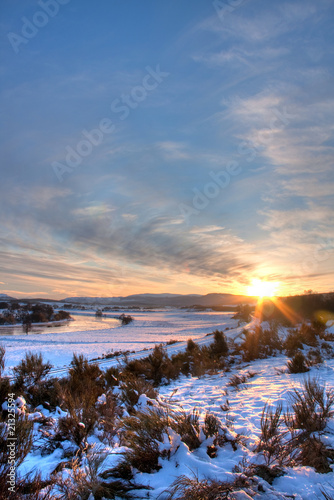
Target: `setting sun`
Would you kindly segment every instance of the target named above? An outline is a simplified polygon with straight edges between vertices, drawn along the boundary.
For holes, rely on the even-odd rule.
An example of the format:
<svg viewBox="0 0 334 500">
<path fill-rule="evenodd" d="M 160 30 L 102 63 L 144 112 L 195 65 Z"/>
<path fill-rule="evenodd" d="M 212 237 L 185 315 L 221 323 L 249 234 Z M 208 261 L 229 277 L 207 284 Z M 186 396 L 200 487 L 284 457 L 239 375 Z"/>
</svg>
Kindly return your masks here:
<svg viewBox="0 0 334 500">
<path fill-rule="evenodd" d="M 256 296 L 261 298 L 266 297 L 271 297 L 275 296 L 279 283 L 277 282 L 270 282 L 262 281 L 258 279 L 254 279 L 252 282 L 252 285 L 248 287 L 247 292 L 249 296 Z"/>
</svg>

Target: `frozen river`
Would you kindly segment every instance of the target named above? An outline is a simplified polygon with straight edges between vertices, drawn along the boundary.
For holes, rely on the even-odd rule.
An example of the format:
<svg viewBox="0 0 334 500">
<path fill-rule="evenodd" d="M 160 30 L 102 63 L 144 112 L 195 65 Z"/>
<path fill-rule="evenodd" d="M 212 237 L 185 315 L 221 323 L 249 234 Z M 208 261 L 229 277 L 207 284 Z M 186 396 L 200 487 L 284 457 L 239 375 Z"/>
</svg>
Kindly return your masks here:
<svg viewBox="0 0 334 500">
<path fill-rule="evenodd" d="M 97 330 L 107 328 L 114 328 L 120 326 L 120 321 L 112 318 L 96 318 L 93 314 L 86 315 L 70 314 L 74 321 L 70 321 L 62 322 L 58 325 L 54 324 L 44 325 L 40 324 L 36 325 L 33 324 L 31 329 L 28 334 L 29 336 L 35 334 L 51 334 L 56 333 L 58 334 L 63 333 L 76 332 L 86 330 Z M 1 340 L 1 336 L 16 335 L 26 335 L 22 326 L 16 326 L 12 327 L 0 326 L 0 342 Z"/>
</svg>

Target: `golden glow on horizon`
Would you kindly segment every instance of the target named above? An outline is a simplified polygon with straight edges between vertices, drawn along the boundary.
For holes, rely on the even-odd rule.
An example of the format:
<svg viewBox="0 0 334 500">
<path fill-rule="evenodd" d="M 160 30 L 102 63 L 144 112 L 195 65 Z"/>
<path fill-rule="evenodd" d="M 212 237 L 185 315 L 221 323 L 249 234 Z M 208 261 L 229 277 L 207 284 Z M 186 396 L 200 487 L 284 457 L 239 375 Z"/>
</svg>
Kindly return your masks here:
<svg viewBox="0 0 334 500">
<path fill-rule="evenodd" d="M 263 281 L 259 279 L 256 279 L 252 280 L 252 285 L 248 287 L 247 292 L 248 296 L 256 296 L 260 298 L 269 297 L 274 297 L 276 294 L 279 284 L 279 282 L 269 282 Z"/>
</svg>

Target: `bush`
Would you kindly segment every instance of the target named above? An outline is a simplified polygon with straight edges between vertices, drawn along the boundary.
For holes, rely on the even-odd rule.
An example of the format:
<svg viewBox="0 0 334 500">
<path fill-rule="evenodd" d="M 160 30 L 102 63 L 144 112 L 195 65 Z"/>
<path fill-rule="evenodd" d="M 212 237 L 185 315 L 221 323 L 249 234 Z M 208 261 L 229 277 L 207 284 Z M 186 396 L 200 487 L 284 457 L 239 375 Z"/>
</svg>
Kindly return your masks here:
<svg viewBox="0 0 334 500">
<path fill-rule="evenodd" d="M 248 362 L 260 358 L 265 358 L 273 355 L 282 350 L 282 345 L 278 335 L 277 327 L 272 327 L 268 330 L 263 330 L 261 326 L 257 326 L 254 331 L 250 331 L 244 330 L 243 332 L 245 339 L 243 343 L 239 346 L 239 350 L 242 354 L 243 360 Z"/>
<path fill-rule="evenodd" d="M 241 481 L 237 479 L 232 483 L 209 479 L 200 480 L 197 478 L 189 478 L 184 475 L 180 475 L 172 484 L 170 488 L 166 491 L 168 500 L 226 500 L 232 498 L 229 494 L 237 489 L 239 489 L 241 485 L 245 487 L 250 485 L 246 478 Z"/>
<path fill-rule="evenodd" d="M 304 324 L 306 323 L 302 324 L 299 331 L 302 338 L 303 343 L 309 346 L 316 347 L 318 344 L 319 329 L 316 327 L 315 329 L 312 325 Z"/>
<path fill-rule="evenodd" d="M 294 356 L 298 350 L 303 349 L 303 340 L 299 330 L 295 329 L 294 330 L 290 330 L 287 336 L 283 345 L 287 355 L 290 357 Z"/>
<path fill-rule="evenodd" d="M 141 485 L 132 485 L 131 483 L 118 480 L 112 480 L 104 481 L 102 477 L 105 473 L 100 474 L 99 471 L 103 462 L 107 455 L 96 449 L 92 449 L 85 456 L 81 464 L 78 458 L 74 459 L 70 465 L 71 469 L 68 475 L 65 479 L 61 478 L 57 485 L 62 495 L 62 500 L 83 499 L 87 500 L 92 497 L 95 499 L 114 499 L 118 498 L 127 499 L 134 499 L 135 497 L 131 495 L 131 490 L 143 488 Z"/>
<path fill-rule="evenodd" d="M 159 443 L 164 442 L 164 433 L 167 433 L 169 422 L 168 414 L 161 408 L 147 408 L 145 411 L 139 412 L 134 416 L 123 419 L 123 425 L 124 431 L 122 441 L 129 448 L 125 453 L 124 458 L 124 462 L 129 464 L 140 472 L 146 473 L 150 473 L 161 468 L 159 464 L 159 457 L 163 456 L 167 456 L 167 451 L 160 451 Z"/>
<path fill-rule="evenodd" d="M 24 460 L 32 448 L 33 438 L 33 423 L 29 421 L 23 414 L 19 416 L 16 416 L 15 427 L 15 468 L 17 468 Z M 7 445 L 8 445 L 7 425 L 5 420 L 0 419 L 0 477 L 4 479 L 0 483 L 0 498 L 9 499 L 17 499 L 16 494 L 9 496 L 7 480 L 5 480 L 10 471 L 10 450 Z"/>
<path fill-rule="evenodd" d="M 311 366 L 323 363 L 323 358 L 319 349 L 310 349 L 307 355 L 307 365 L 310 366 Z M 328 346 L 329 348 L 328 344 L 325 344 L 325 350 L 327 351 Z M 333 350 L 329 349 L 329 352 L 332 353 L 332 351 Z"/>
<path fill-rule="evenodd" d="M 140 395 L 145 394 L 151 399 L 155 399 L 157 396 L 157 392 L 154 388 L 151 383 L 144 379 L 136 376 L 130 373 L 122 374 L 120 386 L 121 390 L 121 399 L 126 405 L 127 411 L 131 414 L 134 410 L 133 408 L 138 402 Z"/>
<path fill-rule="evenodd" d="M 17 323 L 14 315 L 8 312 L 4 312 L 6 313 L 0 315 L 0 325 L 2 325 L 9 324 L 9 325 Z"/>
<path fill-rule="evenodd" d="M 315 378 L 313 379 L 309 378 L 304 381 L 302 391 L 294 389 L 290 397 L 291 401 L 291 405 L 293 413 L 288 412 L 285 419 L 286 423 L 290 430 L 300 429 L 306 437 L 315 432 L 322 432 L 326 428 L 329 418 L 334 417 L 334 410 L 332 409 L 334 405 L 334 390 L 332 389 L 326 391 L 325 388 L 320 386 L 319 381 Z"/>
<path fill-rule="evenodd" d="M 252 372 L 246 372 L 248 373 L 242 375 L 238 375 L 236 374 L 231 377 L 226 385 L 234 388 L 237 390 L 238 390 L 240 385 L 244 384 L 248 380 L 256 375 L 256 373 Z"/>
<path fill-rule="evenodd" d="M 23 392 L 25 397 L 30 404 L 38 405 L 42 398 L 47 394 L 47 391 L 50 386 L 45 378 L 53 366 L 48 362 L 44 362 L 41 353 L 35 354 L 30 351 L 26 352 L 25 357 L 17 366 L 13 368 L 14 380 L 14 390 Z"/>
<path fill-rule="evenodd" d="M 164 345 L 156 345 L 152 353 L 145 358 L 132 360 L 127 360 L 124 368 L 124 372 L 129 372 L 137 376 L 141 376 L 149 380 L 156 386 L 160 384 L 177 378 L 182 373 L 185 375 L 200 376 L 211 370 L 220 370 L 225 368 L 225 357 L 228 351 L 226 340 L 223 332 L 216 330 L 214 333 L 214 341 L 211 345 L 200 348 L 192 339 L 188 340 L 187 347 L 185 351 L 175 354 L 170 359 Z"/>
<path fill-rule="evenodd" d="M 66 388 L 72 395 L 79 396 L 85 396 L 86 392 L 95 393 L 90 397 L 97 399 L 97 397 L 101 395 L 103 391 L 104 381 L 103 373 L 97 363 L 89 363 L 88 359 L 81 355 L 74 354 L 70 366 L 69 375 L 66 384 Z"/>
<path fill-rule="evenodd" d="M 96 407 L 96 403 L 99 392 L 96 391 L 96 387 L 92 383 L 88 384 L 84 393 L 77 394 L 67 389 L 69 388 L 62 388 L 62 403 L 68 413 L 66 417 L 61 417 L 58 421 L 58 431 L 54 437 L 54 441 L 58 441 L 69 440 L 75 443 L 79 448 L 81 453 L 86 446 L 88 436 L 92 434 L 98 421 L 99 415 L 98 409 Z"/>
<path fill-rule="evenodd" d="M 308 346 L 315 347 L 318 345 L 318 341 L 319 337 L 324 339 L 324 330 L 322 326 L 317 322 L 313 322 L 312 325 L 307 324 L 303 323 L 299 329 L 290 330 L 290 331 L 284 343 L 284 348 L 288 356 L 291 357 L 295 354 L 297 350 L 302 349 L 304 344 Z"/>
<path fill-rule="evenodd" d="M 221 424 L 219 420 L 215 415 L 208 413 L 205 415 L 203 431 L 206 438 L 213 437 L 217 435 L 221 426 Z"/>
<path fill-rule="evenodd" d="M 194 353 L 199 351 L 199 347 L 197 343 L 195 343 L 192 339 L 188 339 L 187 343 L 186 352 L 190 354 L 194 354 Z"/>
<path fill-rule="evenodd" d="M 115 367 L 109 367 L 104 373 L 104 378 L 106 387 L 109 388 L 119 385 L 120 381 L 120 371 Z"/>
<path fill-rule="evenodd" d="M 45 406 L 49 409 L 54 409 L 62 403 L 62 395 L 61 386 L 57 378 L 51 378 L 42 381 L 36 386 L 30 388 L 29 391 L 24 393 L 25 396 L 30 405 L 35 408 L 40 405 Z"/>
<path fill-rule="evenodd" d="M 285 434 L 280 432 L 280 428 L 282 421 L 281 417 L 282 415 L 282 406 L 278 405 L 274 412 L 271 408 L 269 408 L 266 403 L 263 409 L 261 417 L 261 430 L 260 441 L 256 449 L 257 452 L 262 452 L 267 466 L 271 465 L 276 461 L 280 466 L 289 462 L 289 450 L 287 444 L 282 442 Z"/>
<path fill-rule="evenodd" d="M 67 409 L 69 413 L 66 417 L 61 417 L 58 421 L 58 431 L 54 438 L 55 441 L 69 440 L 75 443 L 79 448 L 81 453 L 87 444 L 87 438 L 93 431 L 98 418 L 98 412 L 94 406 L 88 407 L 82 402 L 74 398 L 71 403 L 67 399 Z"/>
<path fill-rule="evenodd" d="M 124 313 L 120 315 L 119 318 L 121 321 L 122 326 L 126 325 L 132 322 L 133 321 L 133 317 L 129 315 L 125 315 Z"/>
<path fill-rule="evenodd" d="M 71 317 L 70 315 L 67 311 L 61 310 L 56 313 L 55 314 L 53 319 L 56 321 L 68 320 L 72 318 Z"/>
<path fill-rule="evenodd" d="M 74 354 L 72 359 L 68 377 L 59 381 L 59 387 L 60 397 L 65 408 L 68 412 L 68 416 L 60 418 L 58 432 L 54 440 L 69 439 L 75 443 L 82 451 L 85 447 L 87 438 L 93 431 L 99 415 L 95 405 L 99 396 L 103 393 L 104 387 L 104 378 L 102 372 L 97 364 L 90 364 L 87 359 L 82 356 Z"/>
<path fill-rule="evenodd" d="M 175 424 L 174 428 L 176 432 L 180 435 L 181 439 L 188 447 L 190 451 L 194 450 L 200 446 L 200 442 L 199 435 L 200 431 L 199 422 L 199 413 L 195 408 L 192 413 L 180 412 L 174 414 Z"/>
<path fill-rule="evenodd" d="M 301 373 L 303 373 L 309 371 L 309 367 L 307 365 L 306 359 L 302 352 L 298 351 L 291 360 L 287 362 L 287 364 L 288 372 L 292 374 Z"/>
<path fill-rule="evenodd" d="M 328 447 L 318 438 L 314 436 L 310 436 L 302 443 L 300 448 L 300 452 L 297 458 L 297 463 L 302 465 L 312 467 L 319 473 L 328 473 L 332 472 L 332 468 L 330 467 L 330 463 L 334 463 L 334 450 Z"/>
<path fill-rule="evenodd" d="M 236 314 L 231 318 L 233 319 L 237 319 L 243 322 L 249 323 L 251 320 L 251 314 L 254 309 L 254 307 L 252 307 L 247 304 L 243 305 L 238 305 L 236 308 Z"/>
<path fill-rule="evenodd" d="M 137 376 L 141 375 L 151 382 L 156 386 L 160 384 L 164 381 L 168 381 L 171 379 L 175 378 L 179 375 L 179 371 L 173 364 L 170 358 L 168 357 L 166 349 L 161 345 L 156 345 L 150 355 L 145 358 L 127 361 L 124 370 L 125 372 L 129 372 Z"/>
<path fill-rule="evenodd" d="M 116 434 L 120 424 L 119 420 L 123 412 L 119 406 L 115 395 L 109 393 L 106 396 L 105 402 L 100 403 L 97 405 L 98 419 L 98 428 L 102 430 L 102 441 L 106 441 L 110 446 L 113 444 L 113 440 Z"/>
<path fill-rule="evenodd" d="M 52 306 L 51 306 L 47 304 L 37 304 L 33 306 L 32 306 L 31 310 L 30 319 L 32 323 L 47 322 L 52 320 L 53 314 L 54 312 Z"/>
<path fill-rule="evenodd" d="M 210 346 L 210 354 L 215 358 L 219 358 L 222 356 L 226 356 L 228 352 L 228 347 L 226 339 L 224 333 L 221 331 L 217 330 L 213 332 L 214 337 L 214 341 Z"/>
</svg>

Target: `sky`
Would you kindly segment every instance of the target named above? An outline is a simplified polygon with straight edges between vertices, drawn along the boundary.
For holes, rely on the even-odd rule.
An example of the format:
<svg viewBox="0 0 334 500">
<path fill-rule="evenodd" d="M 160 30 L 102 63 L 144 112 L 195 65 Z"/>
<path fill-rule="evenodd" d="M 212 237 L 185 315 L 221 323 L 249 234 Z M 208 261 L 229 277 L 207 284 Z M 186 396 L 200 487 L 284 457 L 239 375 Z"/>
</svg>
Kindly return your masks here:
<svg viewBox="0 0 334 500">
<path fill-rule="evenodd" d="M 334 289 L 333 163 L 334 69 L 333 0 L 274 1 L 258 0 L 142 0 L 98 0 L 2 0 L 0 8 L 0 104 L 1 108 L 0 223 L 0 292 L 17 297 L 122 296 L 138 293 L 245 293 L 254 279 L 277 282 L 279 294 L 292 294 L 310 290 L 326 292 Z"/>
</svg>

